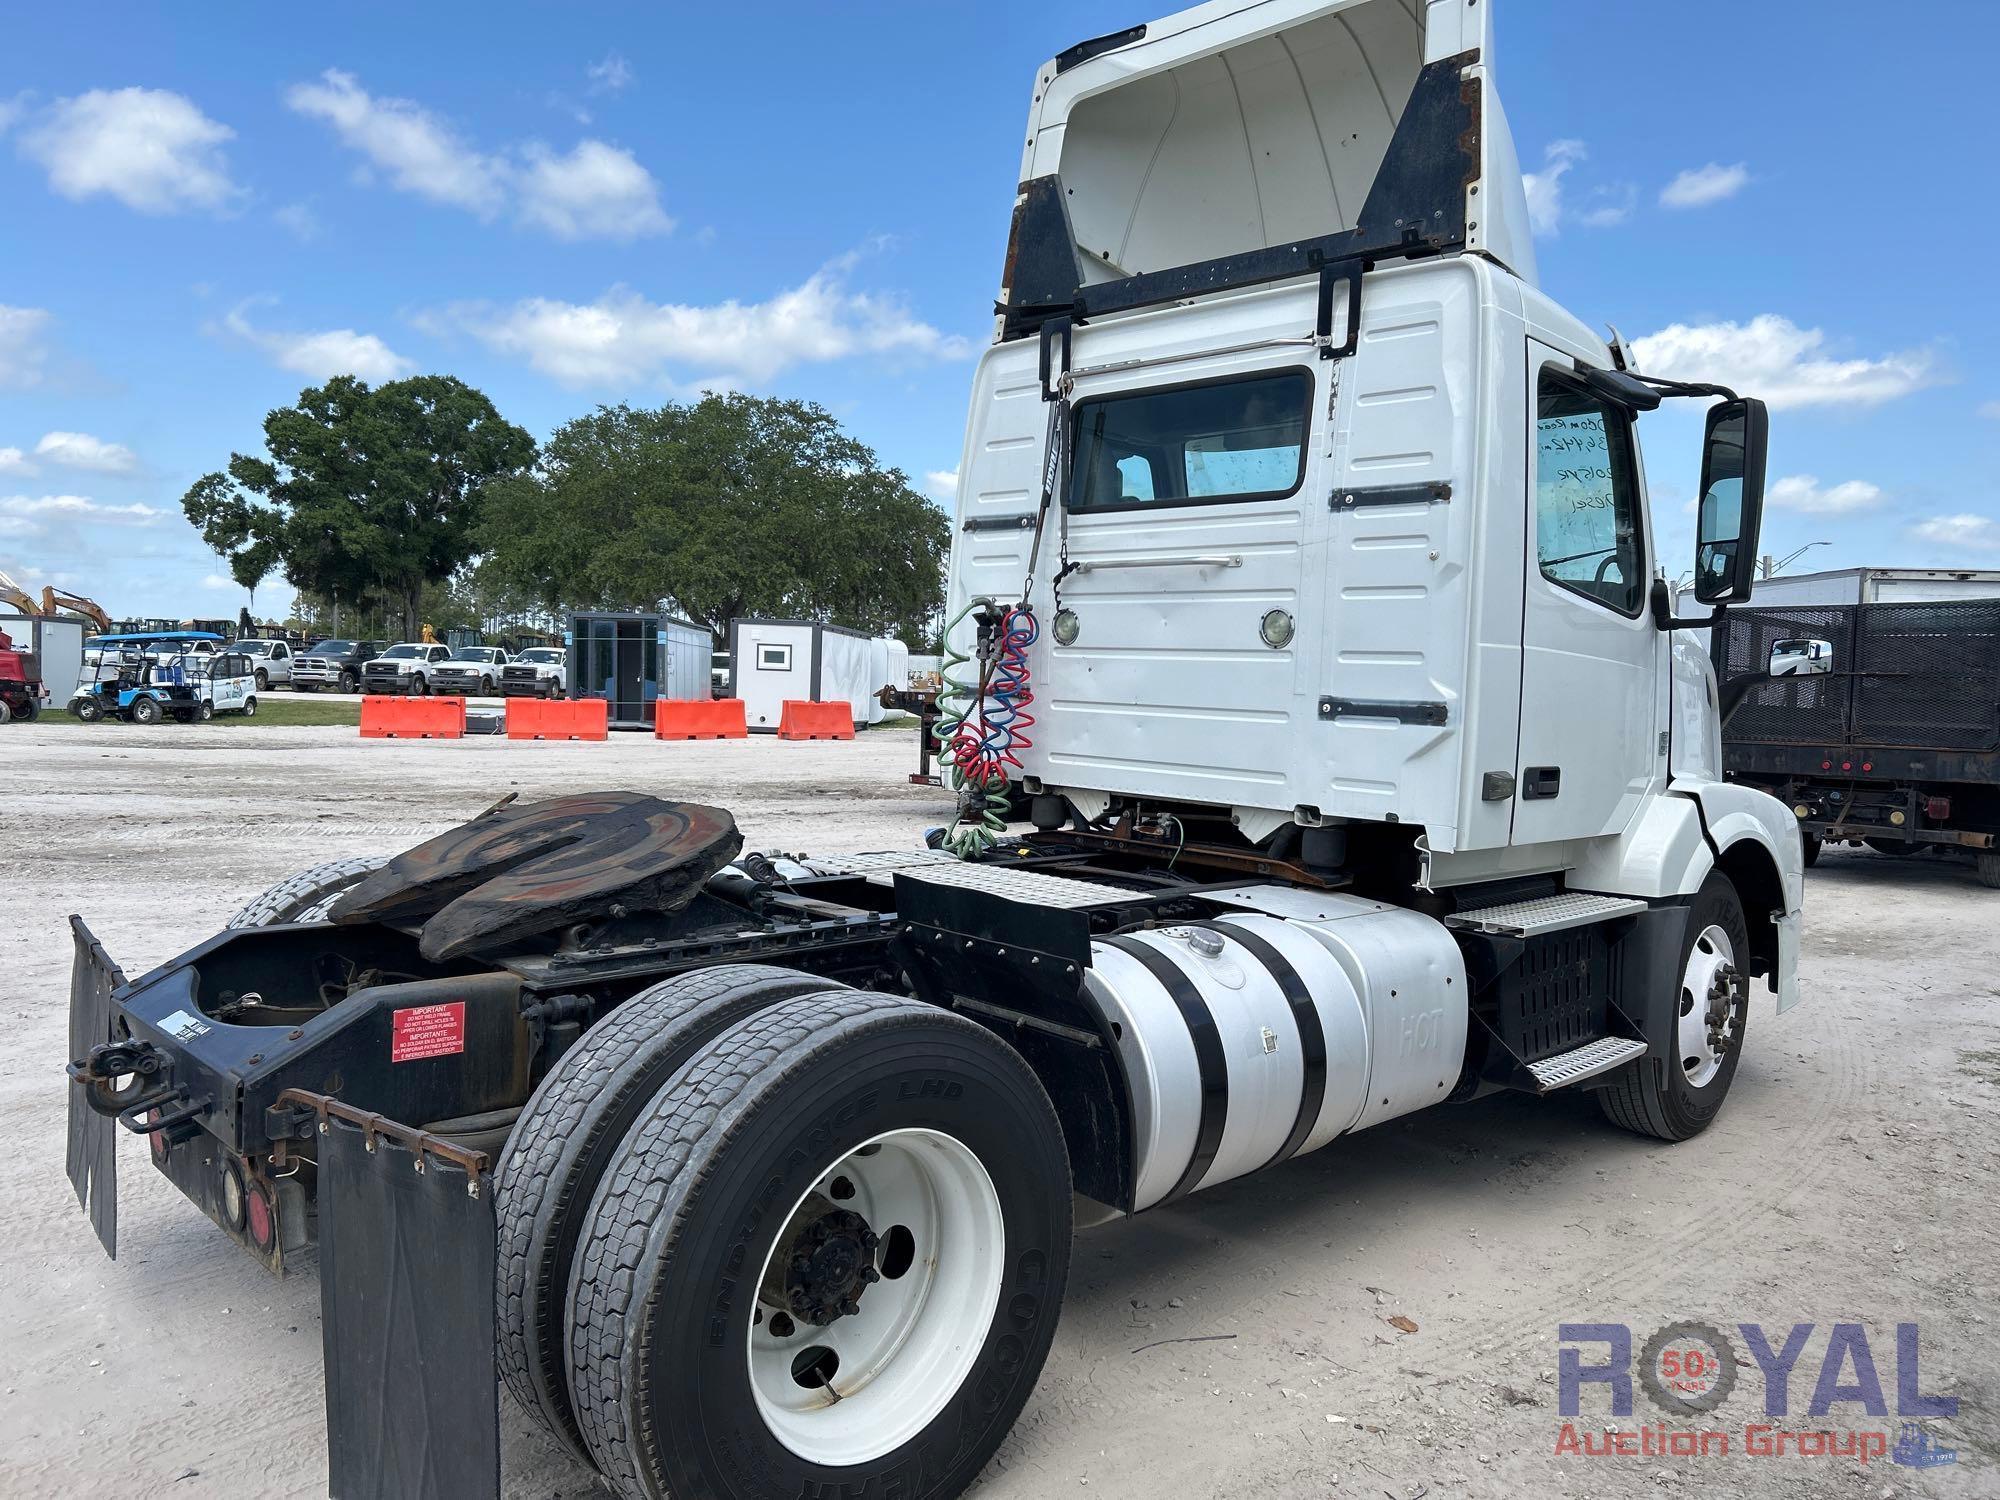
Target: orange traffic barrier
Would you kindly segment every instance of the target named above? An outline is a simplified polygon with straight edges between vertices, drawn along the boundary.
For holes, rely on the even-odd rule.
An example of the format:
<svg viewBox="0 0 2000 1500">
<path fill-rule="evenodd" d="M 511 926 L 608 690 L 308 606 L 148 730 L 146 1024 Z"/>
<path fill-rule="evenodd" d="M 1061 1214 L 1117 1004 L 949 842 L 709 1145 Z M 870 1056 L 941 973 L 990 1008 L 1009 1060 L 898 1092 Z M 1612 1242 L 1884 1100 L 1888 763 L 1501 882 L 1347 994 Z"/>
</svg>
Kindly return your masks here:
<svg viewBox="0 0 2000 1500">
<path fill-rule="evenodd" d="M 510 698 L 506 707 L 506 731 L 508 739 L 529 740 L 533 739 L 601 741 L 608 739 L 608 701 L 599 697 L 573 700 Z"/>
<path fill-rule="evenodd" d="M 798 700 L 783 700 L 778 737 L 784 740 L 840 739 L 849 740 L 855 738 L 852 705 L 844 700 L 827 703 L 820 703 Z"/>
<path fill-rule="evenodd" d="M 461 698 L 416 698 L 378 695 L 363 696 L 360 720 L 360 736 L 371 738 L 428 738 L 449 739 L 462 738 L 465 732 L 465 700 Z"/>
<path fill-rule="evenodd" d="M 663 740 L 681 740 L 747 738 L 748 733 L 745 703 L 739 699 L 703 700 L 682 700 L 658 699 L 655 710 L 655 738 Z"/>
</svg>

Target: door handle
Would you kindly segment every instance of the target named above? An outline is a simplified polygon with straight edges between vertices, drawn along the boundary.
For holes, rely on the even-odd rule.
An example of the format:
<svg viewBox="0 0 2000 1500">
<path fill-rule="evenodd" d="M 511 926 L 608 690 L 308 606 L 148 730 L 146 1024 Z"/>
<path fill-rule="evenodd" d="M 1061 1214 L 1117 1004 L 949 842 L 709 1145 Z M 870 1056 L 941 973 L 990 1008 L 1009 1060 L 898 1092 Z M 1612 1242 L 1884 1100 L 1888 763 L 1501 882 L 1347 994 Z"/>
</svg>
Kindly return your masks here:
<svg viewBox="0 0 2000 1500">
<path fill-rule="evenodd" d="M 1553 766 L 1525 767 L 1522 794 L 1523 800 L 1547 800 L 1559 797 L 1561 768 Z"/>
<path fill-rule="evenodd" d="M 1086 560 L 1073 563 L 1072 571 L 1078 575 L 1102 570 L 1155 567 L 1204 567 L 1235 568 L 1241 566 L 1243 559 L 1239 554 L 1224 555 L 1196 555 L 1169 557 L 1096 560 Z"/>
</svg>

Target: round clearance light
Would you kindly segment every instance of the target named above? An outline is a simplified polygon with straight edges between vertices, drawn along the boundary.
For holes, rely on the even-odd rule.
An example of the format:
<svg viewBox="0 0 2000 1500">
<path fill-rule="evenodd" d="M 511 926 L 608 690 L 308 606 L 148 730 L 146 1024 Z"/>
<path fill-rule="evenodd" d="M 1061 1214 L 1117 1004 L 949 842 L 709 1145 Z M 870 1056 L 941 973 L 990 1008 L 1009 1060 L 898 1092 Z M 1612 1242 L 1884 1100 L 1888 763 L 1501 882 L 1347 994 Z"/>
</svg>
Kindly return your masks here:
<svg viewBox="0 0 2000 1500">
<path fill-rule="evenodd" d="M 233 1231 L 240 1231 L 245 1227 L 246 1198 L 243 1180 L 234 1163 L 225 1160 L 221 1168 L 220 1204 L 227 1226 Z"/>
<path fill-rule="evenodd" d="M 1295 621 L 1290 613 L 1282 609 L 1274 609 L 1264 614 L 1260 623 L 1260 637 L 1267 646 L 1273 649 L 1282 649 L 1291 643 L 1295 634 Z"/>
<path fill-rule="evenodd" d="M 1075 644 L 1080 632 L 1080 619 L 1074 611 L 1064 608 L 1057 613 L 1053 622 L 1053 632 L 1056 640 L 1060 645 L 1069 646 Z"/>
</svg>

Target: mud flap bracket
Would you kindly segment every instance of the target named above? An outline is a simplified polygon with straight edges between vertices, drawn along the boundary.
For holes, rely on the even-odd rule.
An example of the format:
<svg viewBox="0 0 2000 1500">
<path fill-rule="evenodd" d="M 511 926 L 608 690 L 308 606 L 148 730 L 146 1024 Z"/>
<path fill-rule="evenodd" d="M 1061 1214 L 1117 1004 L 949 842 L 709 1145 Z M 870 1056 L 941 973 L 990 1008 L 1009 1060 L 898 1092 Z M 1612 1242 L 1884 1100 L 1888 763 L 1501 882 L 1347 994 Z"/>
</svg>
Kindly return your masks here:
<svg viewBox="0 0 2000 1500">
<path fill-rule="evenodd" d="M 495 1309 L 496 1223 L 486 1156 L 422 1132 L 304 1091 L 286 1091 L 276 1103 L 313 1110 L 318 1151 L 320 1261 L 330 1493 L 334 1500 L 496 1500 L 500 1493 L 499 1426 Z"/>
</svg>

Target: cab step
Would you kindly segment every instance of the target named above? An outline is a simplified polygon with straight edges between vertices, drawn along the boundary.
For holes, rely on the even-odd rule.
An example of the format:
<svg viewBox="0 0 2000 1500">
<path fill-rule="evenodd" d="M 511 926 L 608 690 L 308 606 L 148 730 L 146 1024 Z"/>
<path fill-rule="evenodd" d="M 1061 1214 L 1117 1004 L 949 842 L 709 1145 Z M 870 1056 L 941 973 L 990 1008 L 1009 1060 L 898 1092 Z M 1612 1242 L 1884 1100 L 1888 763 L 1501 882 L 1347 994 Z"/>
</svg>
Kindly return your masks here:
<svg viewBox="0 0 2000 1500">
<path fill-rule="evenodd" d="M 1567 1052 L 1525 1064 L 1540 1092 L 1547 1093 L 1612 1070 L 1646 1053 L 1648 1046 L 1645 1041 L 1621 1037 L 1603 1037 Z"/>
<path fill-rule="evenodd" d="M 1446 916 L 1443 920 L 1448 927 L 1490 934 L 1530 937 L 1603 922 L 1645 911 L 1648 903 L 1638 899 L 1568 891 L 1557 895 L 1469 909 Z"/>
</svg>

